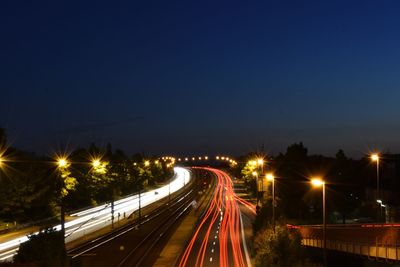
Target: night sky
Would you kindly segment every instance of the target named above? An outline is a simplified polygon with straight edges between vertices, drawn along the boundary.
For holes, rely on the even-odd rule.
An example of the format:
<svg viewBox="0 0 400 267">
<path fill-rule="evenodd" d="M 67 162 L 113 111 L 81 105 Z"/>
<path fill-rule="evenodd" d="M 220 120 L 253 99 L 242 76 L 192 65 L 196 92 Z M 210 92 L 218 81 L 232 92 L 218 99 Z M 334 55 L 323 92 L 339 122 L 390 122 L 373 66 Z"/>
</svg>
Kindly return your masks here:
<svg viewBox="0 0 400 267">
<path fill-rule="evenodd" d="M 61 144 L 76 147 L 94 142 L 102 146 L 109 142 L 129 153 L 170 154 L 182 155 L 223 153 L 237 155 L 259 149 L 264 143 L 265 151 L 272 154 L 283 152 L 289 144 L 302 141 L 311 153 L 334 155 L 340 147 L 350 156 L 359 157 L 373 148 L 400 153 L 400 2 L 396 0 L 374 1 L 257 1 L 87 1 L 29 1 L 7 0 L 0 3 L 0 127 L 6 128 L 11 143 L 19 148 L 46 153 Z"/>
</svg>

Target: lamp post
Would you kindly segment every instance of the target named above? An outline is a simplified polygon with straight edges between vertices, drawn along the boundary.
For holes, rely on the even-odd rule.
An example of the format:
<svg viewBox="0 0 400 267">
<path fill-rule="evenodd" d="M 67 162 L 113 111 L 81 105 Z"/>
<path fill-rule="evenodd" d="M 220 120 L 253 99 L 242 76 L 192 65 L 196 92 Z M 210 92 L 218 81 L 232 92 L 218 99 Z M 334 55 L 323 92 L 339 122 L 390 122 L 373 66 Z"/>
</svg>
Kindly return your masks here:
<svg viewBox="0 0 400 267">
<path fill-rule="evenodd" d="M 171 192 L 170 187 L 171 181 L 168 181 L 169 185 L 168 183 L 168 206 L 170 206 L 171 196 Z"/>
<path fill-rule="evenodd" d="M 101 158 L 92 158 L 91 164 L 92 164 L 92 171 L 100 175 L 105 175 L 107 172 L 106 166 L 108 165 L 108 162 L 101 161 Z M 114 212 L 115 214 L 114 205 L 114 196 L 115 194 L 114 189 L 114 185 L 112 182 L 111 187 L 111 226 L 113 230 L 114 228 L 114 218 L 115 220 Z"/>
<path fill-rule="evenodd" d="M 257 164 L 260 166 L 261 174 L 262 176 L 263 174 L 263 170 L 264 160 L 262 158 L 258 158 L 257 160 Z"/>
<path fill-rule="evenodd" d="M 167 203 L 168 207 L 170 206 L 171 198 L 171 182 L 172 181 L 168 180 L 168 205 Z M 166 166 L 167 168 L 171 168 L 173 165 L 172 163 L 168 163 Z M 193 159 L 194 161 L 194 158 Z"/>
<path fill-rule="evenodd" d="M 376 162 L 376 171 L 377 187 L 376 200 L 379 204 L 383 203 L 382 202 L 380 194 L 380 178 L 379 167 L 379 163 L 380 159 L 379 154 L 376 153 L 371 155 L 371 160 Z M 379 222 L 382 218 L 382 206 L 380 205 L 380 213 L 378 216 L 378 220 Z"/>
<path fill-rule="evenodd" d="M 64 247 L 65 245 L 65 215 L 64 198 L 62 194 L 62 191 L 65 184 L 64 181 L 63 172 L 66 172 L 69 166 L 70 165 L 66 157 L 62 157 L 57 159 L 57 165 L 59 172 L 59 178 L 61 185 L 60 184 L 61 189 L 60 196 L 60 218 L 61 230 L 63 241 Z"/>
<path fill-rule="evenodd" d="M 4 159 L 0 154 L 0 181 L 1 179 L 1 171 L 3 166 L 4 160 Z"/>
<path fill-rule="evenodd" d="M 257 189 L 256 187 L 257 191 L 256 189 L 257 192 L 257 206 L 259 202 L 259 184 L 258 173 L 254 171 L 253 170 L 252 175 L 255 177 L 256 181 Z"/>
<path fill-rule="evenodd" d="M 142 189 L 140 184 L 139 191 L 139 195 L 138 210 L 138 226 L 140 226 L 141 222 L 141 191 Z"/>
<path fill-rule="evenodd" d="M 326 205 L 325 186 L 325 181 L 319 178 L 313 178 L 311 181 L 312 185 L 316 187 L 321 187 L 322 185 L 323 199 L 323 254 L 324 266 L 327 267 L 327 263 L 326 246 Z"/>
<path fill-rule="evenodd" d="M 273 227 L 273 231 L 275 234 L 275 178 L 273 174 L 272 173 L 266 174 L 266 180 L 272 182 L 272 217 Z"/>
<path fill-rule="evenodd" d="M 262 178 L 264 171 L 264 167 L 263 169 L 264 163 L 264 159 L 262 158 L 257 158 L 255 162 L 256 162 L 256 163 L 260 168 L 261 184 L 261 203 L 263 203 L 264 197 L 264 191 Z"/>
</svg>

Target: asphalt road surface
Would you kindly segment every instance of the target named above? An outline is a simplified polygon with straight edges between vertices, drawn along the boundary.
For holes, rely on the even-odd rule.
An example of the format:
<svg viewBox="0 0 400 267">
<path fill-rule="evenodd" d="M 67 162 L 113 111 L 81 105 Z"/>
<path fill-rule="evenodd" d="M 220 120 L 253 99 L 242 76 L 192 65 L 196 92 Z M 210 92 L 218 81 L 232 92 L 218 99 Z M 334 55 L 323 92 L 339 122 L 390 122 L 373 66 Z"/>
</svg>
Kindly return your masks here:
<svg viewBox="0 0 400 267">
<path fill-rule="evenodd" d="M 239 203 L 245 205 L 255 213 L 255 206 L 238 197 L 234 191 L 232 181 L 228 174 L 220 170 L 211 168 L 201 168 L 214 174 L 217 180 L 217 185 L 212 198 L 211 198 L 209 206 L 196 228 L 193 235 L 179 261 L 178 267 L 189 266 L 220 266 L 224 267 L 233 266 L 251 266 L 246 244 L 243 228 L 243 222 L 239 206 Z"/>
</svg>

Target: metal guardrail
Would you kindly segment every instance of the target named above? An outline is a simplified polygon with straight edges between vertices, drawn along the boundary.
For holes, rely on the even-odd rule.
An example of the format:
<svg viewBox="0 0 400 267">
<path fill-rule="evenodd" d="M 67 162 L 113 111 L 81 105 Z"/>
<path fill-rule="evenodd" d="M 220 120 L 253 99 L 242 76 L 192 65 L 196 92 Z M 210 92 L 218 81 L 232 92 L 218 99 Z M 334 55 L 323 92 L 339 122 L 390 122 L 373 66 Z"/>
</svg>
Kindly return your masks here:
<svg viewBox="0 0 400 267">
<path fill-rule="evenodd" d="M 385 260 L 389 262 L 400 261 L 400 224 L 350 224 L 346 225 L 328 225 L 326 231 L 327 240 L 326 241 L 326 249 L 333 250 L 364 256 L 372 260 Z M 308 225 L 298 226 L 288 225 L 288 228 L 298 231 L 302 238 L 302 245 L 312 247 L 323 248 L 323 231 L 321 225 Z"/>
<path fill-rule="evenodd" d="M 368 257 L 368 259 L 380 260 L 383 259 L 389 261 L 400 261 L 400 245 L 392 246 L 387 245 L 389 244 L 381 243 L 377 242 L 376 244 L 365 243 L 351 242 L 347 242 L 335 240 L 326 240 L 327 249 L 332 250 L 348 253 L 355 254 Z M 323 247 L 321 239 L 302 238 L 302 246 L 307 246 L 321 248 Z"/>
</svg>

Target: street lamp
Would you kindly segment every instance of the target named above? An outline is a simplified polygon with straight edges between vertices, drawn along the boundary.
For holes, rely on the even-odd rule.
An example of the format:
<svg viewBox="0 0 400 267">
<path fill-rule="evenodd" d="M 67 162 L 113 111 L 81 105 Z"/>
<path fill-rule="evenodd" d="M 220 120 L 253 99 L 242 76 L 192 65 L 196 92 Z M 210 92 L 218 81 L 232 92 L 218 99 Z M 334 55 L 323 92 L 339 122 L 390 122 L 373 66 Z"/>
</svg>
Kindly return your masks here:
<svg viewBox="0 0 400 267">
<path fill-rule="evenodd" d="M 169 179 L 168 184 L 168 206 L 170 206 L 171 198 L 171 182 Z M 169 168 L 173 167 L 172 163 L 170 164 L 165 165 L 168 167 L 166 168 Z"/>
<path fill-rule="evenodd" d="M 257 165 L 259 165 L 261 169 L 261 176 L 263 174 L 263 170 L 264 160 L 262 158 L 258 158 L 256 162 L 257 162 Z"/>
<path fill-rule="evenodd" d="M 4 165 L 5 159 L 0 153 L 0 170 Z M 1 179 L 1 175 L 0 177 Z"/>
<path fill-rule="evenodd" d="M 259 194 L 260 196 L 259 192 L 260 191 L 259 188 L 260 190 L 259 182 L 259 176 L 257 172 L 255 171 L 253 171 L 252 174 L 255 178 L 256 179 L 256 183 L 257 199 L 257 204 L 258 204 L 260 199 Z"/>
<path fill-rule="evenodd" d="M 65 168 L 68 164 L 68 162 L 66 158 L 59 158 L 57 163 L 59 168 Z"/>
<path fill-rule="evenodd" d="M 275 234 L 275 178 L 273 174 L 272 173 L 266 174 L 266 180 L 272 182 L 272 215 L 273 227 L 273 231 Z"/>
<path fill-rule="evenodd" d="M 319 178 L 314 178 L 311 180 L 311 184 L 315 187 L 321 187 L 322 185 L 323 197 L 323 252 L 324 266 L 326 267 L 327 265 L 326 245 L 326 206 L 325 187 L 325 181 Z"/>
<path fill-rule="evenodd" d="M 59 172 L 59 178 L 61 183 L 60 202 L 60 219 L 61 229 L 64 247 L 65 245 L 65 215 L 64 198 L 61 192 L 62 192 L 64 185 L 65 184 L 62 175 L 62 173 L 66 171 L 69 166 L 69 163 L 66 157 L 61 157 L 57 159 L 57 165 Z"/>
<path fill-rule="evenodd" d="M 379 204 L 379 200 L 381 200 L 380 195 L 380 183 L 379 163 L 380 159 L 379 154 L 376 153 L 371 155 L 371 160 L 376 162 L 376 169 L 377 187 L 376 200 Z M 380 209 L 380 212 L 379 221 L 382 217 L 382 206 Z"/>
<path fill-rule="evenodd" d="M 107 169 L 106 167 L 108 164 L 108 162 L 101 161 L 101 158 L 92 158 L 91 163 L 93 172 L 99 175 L 104 175 L 107 173 Z M 115 192 L 114 183 L 112 183 L 110 187 L 111 208 L 111 228 L 114 229 L 114 221 L 115 217 L 114 215 L 115 211 L 114 208 L 114 204 Z"/>
<path fill-rule="evenodd" d="M 1 171 L 2 167 L 3 168 L 5 160 L 5 159 L 0 153 L 0 180 L 1 182 L 1 177 L 2 176 L 1 173 L 2 175 Z"/>
<path fill-rule="evenodd" d="M 98 159 L 93 159 L 92 161 L 92 165 L 94 168 L 98 168 L 101 164 L 100 160 Z"/>
</svg>

